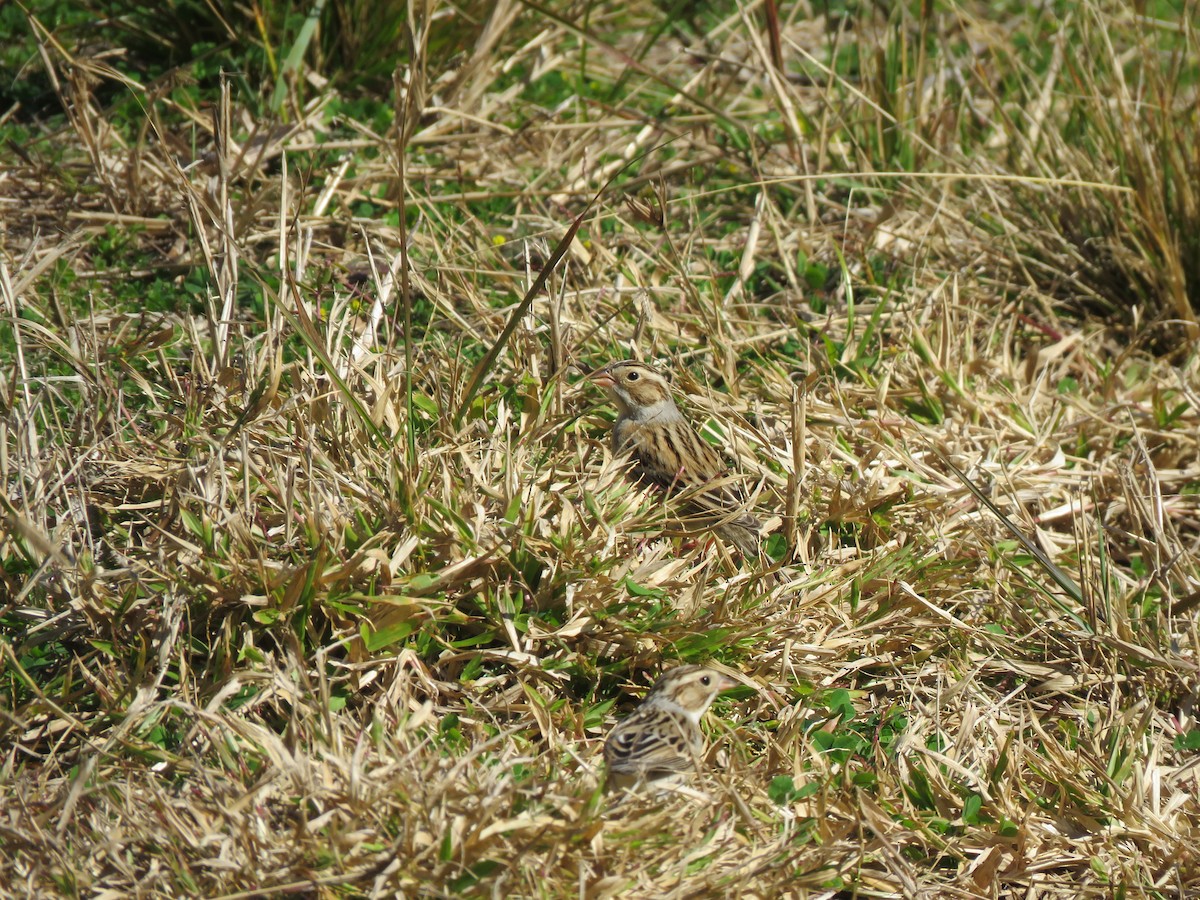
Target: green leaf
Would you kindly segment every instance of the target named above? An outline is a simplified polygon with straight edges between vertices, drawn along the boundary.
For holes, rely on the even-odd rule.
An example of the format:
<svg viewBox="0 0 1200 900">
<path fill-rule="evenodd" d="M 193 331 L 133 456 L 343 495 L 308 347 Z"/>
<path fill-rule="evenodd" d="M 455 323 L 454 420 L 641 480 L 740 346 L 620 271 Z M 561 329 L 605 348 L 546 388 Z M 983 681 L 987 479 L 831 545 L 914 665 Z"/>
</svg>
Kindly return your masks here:
<svg viewBox="0 0 1200 900">
<path fill-rule="evenodd" d="M 372 629 L 367 623 L 363 622 L 362 629 L 363 642 L 368 651 L 374 652 L 402 641 L 415 631 L 415 624 L 410 621 L 403 621 L 378 630 Z"/>
<path fill-rule="evenodd" d="M 835 689 L 827 694 L 825 698 L 825 705 L 830 714 L 838 716 L 844 722 L 852 720 L 856 713 L 850 692 L 844 689 Z"/>
<path fill-rule="evenodd" d="M 1174 742 L 1174 748 L 1178 751 L 1196 751 L 1200 750 L 1200 729 L 1193 729 L 1184 734 L 1176 735 Z"/>
<path fill-rule="evenodd" d="M 662 590 L 655 587 L 645 587 L 627 577 L 625 580 L 624 585 L 629 594 L 636 597 L 648 597 L 661 598 L 665 595 Z"/>
<path fill-rule="evenodd" d="M 584 713 L 583 722 L 585 728 L 598 728 L 603 726 L 605 718 L 608 712 L 615 704 L 615 700 L 608 700 L 596 704 L 586 709 Z"/>
<path fill-rule="evenodd" d="M 786 805 L 796 798 L 798 794 L 792 777 L 780 775 L 773 778 L 768 787 L 768 797 L 774 803 L 781 806 Z"/>
<path fill-rule="evenodd" d="M 979 824 L 979 815 L 982 808 L 983 801 L 980 795 L 973 793 L 968 795 L 964 802 L 962 816 L 964 822 L 974 825 Z"/>
</svg>

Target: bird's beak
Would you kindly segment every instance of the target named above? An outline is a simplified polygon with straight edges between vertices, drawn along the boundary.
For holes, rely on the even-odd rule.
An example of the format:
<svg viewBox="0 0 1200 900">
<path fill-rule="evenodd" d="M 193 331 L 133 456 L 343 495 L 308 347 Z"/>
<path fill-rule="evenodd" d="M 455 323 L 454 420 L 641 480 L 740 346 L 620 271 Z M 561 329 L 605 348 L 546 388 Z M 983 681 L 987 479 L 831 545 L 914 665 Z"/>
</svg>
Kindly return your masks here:
<svg viewBox="0 0 1200 900">
<path fill-rule="evenodd" d="M 718 686 L 718 692 L 729 690 L 738 686 L 739 686 L 739 682 L 727 675 L 721 674 Z"/>
<path fill-rule="evenodd" d="M 593 383 L 601 387 L 606 389 L 611 387 L 615 384 L 615 380 L 607 368 L 603 368 L 589 376 Z"/>
</svg>

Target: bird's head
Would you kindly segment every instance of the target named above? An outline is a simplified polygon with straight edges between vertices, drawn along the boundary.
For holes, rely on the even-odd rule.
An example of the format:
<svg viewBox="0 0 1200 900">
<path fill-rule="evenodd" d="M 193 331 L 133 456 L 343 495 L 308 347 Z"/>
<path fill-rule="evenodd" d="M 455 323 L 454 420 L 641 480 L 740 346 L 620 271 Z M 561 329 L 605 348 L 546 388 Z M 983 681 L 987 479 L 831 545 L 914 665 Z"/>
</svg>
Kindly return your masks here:
<svg viewBox="0 0 1200 900">
<path fill-rule="evenodd" d="M 659 407 L 665 403 L 674 404 L 668 381 L 660 372 L 645 364 L 631 360 L 622 360 L 607 365 L 593 373 L 590 377 L 593 382 L 604 389 L 618 406 L 620 412 L 626 415 L 633 415 Z"/>
<path fill-rule="evenodd" d="M 673 705 L 694 721 L 698 721 L 720 692 L 736 686 L 737 682 L 716 670 L 696 665 L 684 665 L 669 670 L 656 681 L 644 702 Z"/>
</svg>

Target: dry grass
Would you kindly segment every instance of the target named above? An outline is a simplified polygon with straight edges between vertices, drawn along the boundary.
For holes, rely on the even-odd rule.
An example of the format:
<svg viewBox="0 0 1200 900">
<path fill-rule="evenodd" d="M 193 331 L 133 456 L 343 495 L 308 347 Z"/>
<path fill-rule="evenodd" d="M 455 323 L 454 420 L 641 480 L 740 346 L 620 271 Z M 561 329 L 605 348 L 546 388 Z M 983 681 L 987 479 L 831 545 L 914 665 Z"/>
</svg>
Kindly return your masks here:
<svg viewBox="0 0 1200 900">
<path fill-rule="evenodd" d="M 410 10 L 417 50 L 399 64 L 393 124 L 353 116 L 331 83 L 296 81 L 278 123 L 229 89 L 204 113 L 180 101 L 170 78 L 141 85 L 91 49 L 41 36 L 41 63 L 67 117 L 26 142 L 1 178 L 2 428 L 0 895 L 255 896 L 289 890 L 311 896 L 1188 897 L 1200 892 L 1196 697 L 1200 648 L 1200 365 L 1186 340 L 1196 320 L 1196 198 L 1163 97 L 1197 121 L 1194 16 L 1172 24 L 1091 2 L 1072 21 L 992 16 L 992 5 L 827 16 L 803 6 L 729 5 L 701 39 L 648 4 L 591 5 L 584 15 L 501 1 L 494 8 Z M 717 545 L 661 537 L 662 507 L 624 482 L 606 447 L 607 410 L 574 369 L 637 353 L 671 367 L 692 415 L 713 425 L 755 479 L 777 573 L 730 559 Z M 619 798 L 602 791 L 600 739 L 666 664 L 711 659 L 746 685 L 714 706 L 712 772 L 682 793 Z M 1085 154 L 1066 139 L 1083 115 L 1103 137 Z M 145 112 L 130 124 L 109 98 L 117 80 Z M 445 52 L 445 33 L 469 35 L 464 55 Z"/>
</svg>

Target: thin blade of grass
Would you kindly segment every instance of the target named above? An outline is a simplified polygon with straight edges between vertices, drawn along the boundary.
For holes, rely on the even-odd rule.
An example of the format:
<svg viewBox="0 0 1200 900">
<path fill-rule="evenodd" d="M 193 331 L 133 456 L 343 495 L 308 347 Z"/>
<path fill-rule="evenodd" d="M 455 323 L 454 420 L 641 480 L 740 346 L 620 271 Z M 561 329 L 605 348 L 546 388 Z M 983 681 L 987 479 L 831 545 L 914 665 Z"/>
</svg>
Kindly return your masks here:
<svg viewBox="0 0 1200 900">
<path fill-rule="evenodd" d="M 1084 596 L 1082 590 L 1068 574 L 1054 563 L 1013 521 L 1006 516 L 966 474 L 956 467 L 940 449 L 932 447 L 933 452 L 945 466 L 950 469 L 975 497 L 982 504 L 996 517 L 1034 558 L 1059 586 L 1065 592 L 1078 603 L 1084 604 Z"/>
</svg>

